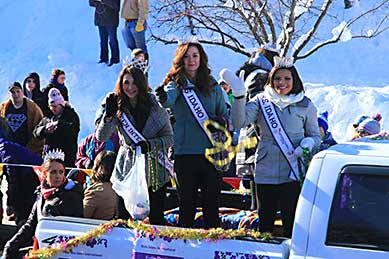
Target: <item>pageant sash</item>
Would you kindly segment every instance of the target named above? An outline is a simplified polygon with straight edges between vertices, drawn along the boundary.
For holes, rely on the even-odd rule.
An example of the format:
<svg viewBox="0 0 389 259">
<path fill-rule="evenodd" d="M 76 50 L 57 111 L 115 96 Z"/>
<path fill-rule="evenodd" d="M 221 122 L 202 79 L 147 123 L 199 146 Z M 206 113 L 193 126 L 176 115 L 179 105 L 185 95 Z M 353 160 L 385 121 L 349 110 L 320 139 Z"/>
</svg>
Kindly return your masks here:
<svg viewBox="0 0 389 259">
<path fill-rule="evenodd" d="M 302 180 L 299 173 L 299 165 L 297 160 L 294 155 L 294 149 L 295 149 L 280 120 L 273 104 L 270 100 L 267 99 L 265 95 L 262 93 L 258 95 L 257 100 L 262 111 L 264 118 L 269 129 L 273 137 L 287 161 L 291 169 L 289 173 L 288 177 L 294 180 L 298 180 L 298 181 Z"/>
<path fill-rule="evenodd" d="M 208 134 L 208 130 L 206 130 L 205 126 L 205 122 L 209 119 L 208 115 L 199 98 L 193 89 L 189 88 L 183 90 L 183 97 L 192 113 L 199 125 L 206 135 L 212 144 L 214 141 L 212 137 Z"/>
<path fill-rule="evenodd" d="M 136 129 L 128 118 L 123 112 L 121 118 L 120 116 L 120 121 L 124 130 L 126 133 L 135 144 L 137 144 L 141 141 L 146 141 L 146 138 Z M 172 177 L 174 173 L 174 166 L 172 162 L 169 159 L 166 153 L 167 152 L 158 151 L 157 155 L 158 163 L 164 167 L 169 172 Z"/>
</svg>

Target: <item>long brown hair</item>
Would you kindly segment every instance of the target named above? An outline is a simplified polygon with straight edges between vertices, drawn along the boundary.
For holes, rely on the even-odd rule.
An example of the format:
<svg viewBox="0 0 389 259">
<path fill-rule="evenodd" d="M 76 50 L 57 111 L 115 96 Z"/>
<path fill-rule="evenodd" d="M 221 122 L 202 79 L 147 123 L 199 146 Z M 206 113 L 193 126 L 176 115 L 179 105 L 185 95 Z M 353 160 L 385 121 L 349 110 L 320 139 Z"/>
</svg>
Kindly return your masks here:
<svg viewBox="0 0 389 259">
<path fill-rule="evenodd" d="M 102 151 L 96 156 L 92 170 L 92 177 L 91 177 L 93 182 L 109 182 L 113 171 L 116 159 L 116 153 L 115 153 L 111 151 Z"/>
<path fill-rule="evenodd" d="M 136 112 L 143 115 L 147 117 L 149 114 L 151 109 L 152 103 L 150 95 L 148 91 L 147 83 L 146 78 L 143 72 L 138 68 L 130 65 L 126 65 L 121 71 L 118 77 L 115 87 L 114 91 L 118 98 L 118 112 L 120 116 L 126 107 L 130 107 L 129 97 L 124 93 L 123 88 L 123 81 L 125 74 L 130 74 L 134 80 L 134 84 L 138 87 L 138 91 L 136 108 Z"/>
<path fill-rule="evenodd" d="M 209 93 L 210 89 L 213 87 L 212 83 L 211 74 L 210 76 L 211 71 L 208 66 L 208 57 L 200 43 L 192 42 L 181 44 L 177 47 L 172 66 L 170 70 L 167 74 L 163 81 L 162 85 L 166 85 L 168 82 L 173 81 L 177 84 L 177 88 L 182 89 L 186 82 L 186 77 L 184 65 L 184 57 L 190 47 L 195 47 L 198 49 L 200 56 L 200 64 L 196 75 L 195 82 L 193 82 L 196 86 L 202 92 Z"/>
</svg>

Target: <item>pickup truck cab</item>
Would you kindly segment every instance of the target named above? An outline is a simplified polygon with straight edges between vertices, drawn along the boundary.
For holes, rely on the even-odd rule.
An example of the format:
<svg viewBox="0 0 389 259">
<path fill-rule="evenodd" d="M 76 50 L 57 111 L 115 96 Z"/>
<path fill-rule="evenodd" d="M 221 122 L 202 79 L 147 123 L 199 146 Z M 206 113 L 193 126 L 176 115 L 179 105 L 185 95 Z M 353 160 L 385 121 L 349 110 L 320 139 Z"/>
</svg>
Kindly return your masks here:
<svg viewBox="0 0 389 259">
<path fill-rule="evenodd" d="M 251 238 L 235 240 L 220 240 L 216 242 L 159 238 L 152 238 L 145 236 L 140 236 L 132 229 L 120 227 L 113 228 L 111 232 L 82 246 L 77 247 L 70 253 L 59 254 L 51 258 L 156 258 L 160 259 L 199 258 L 264 258 L 268 259 L 273 258 L 295 259 L 306 258 L 325 259 L 342 258 L 363 259 L 367 258 L 384 259 L 389 258 L 389 140 L 365 140 L 342 143 L 315 155 L 311 163 L 304 182 L 298 203 L 292 237 L 291 239 L 277 238 L 265 241 L 255 240 Z M 78 236 L 96 227 L 101 221 L 62 217 L 48 217 L 41 220 L 38 224 L 36 232 L 40 247 L 45 247 L 64 241 L 74 236 Z"/>
</svg>

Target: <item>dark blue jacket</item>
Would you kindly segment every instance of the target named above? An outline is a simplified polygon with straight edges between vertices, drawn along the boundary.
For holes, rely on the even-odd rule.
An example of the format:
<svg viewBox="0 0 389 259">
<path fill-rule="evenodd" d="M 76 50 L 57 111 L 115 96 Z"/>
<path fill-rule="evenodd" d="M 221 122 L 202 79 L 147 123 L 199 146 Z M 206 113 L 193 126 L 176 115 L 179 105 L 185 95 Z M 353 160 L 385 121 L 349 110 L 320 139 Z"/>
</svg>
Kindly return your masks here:
<svg viewBox="0 0 389 259">
<path fill-rule="evenodd" d="M 35 199 L 34 192 L 39 183 L 38 179 L 31 167 L 21 167 L 7 166 L 3 168 L 8 182 L 7 201 L 7 206 L 11 206 L 15 208 L 15 211 L 19 209 L 24 210 L 23 207 L 30 207 L 26 210 L 30 211 Z M 28 149 L 21 145 L 9 141 L 4 138 L 0 138 L 0 163 L 35 165 L 41 165 L 43 161 L 41 157 L 33 153 Z"/>
</svg>

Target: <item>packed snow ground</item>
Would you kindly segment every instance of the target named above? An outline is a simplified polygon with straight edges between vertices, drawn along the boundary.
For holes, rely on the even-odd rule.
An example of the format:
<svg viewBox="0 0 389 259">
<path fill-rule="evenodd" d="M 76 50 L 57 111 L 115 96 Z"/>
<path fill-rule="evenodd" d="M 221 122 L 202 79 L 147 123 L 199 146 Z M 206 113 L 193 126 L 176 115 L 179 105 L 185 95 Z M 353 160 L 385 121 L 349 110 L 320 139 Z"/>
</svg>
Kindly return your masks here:
<svg viewBox="0 0 389 259">
<path fill-rule="evenodd" d="M 93 23 L 94 9 L 88 6 L 88 1 L 31 0 L 17 1 L 0 0 L 0 26 L 2 34 L 0 41 L 0 81 L 3 89 L 0 93 L 0 102 L 7 98 L 7 85 L 14 80 L 22 82 L 28 73 L 35 71 L 40 74 L 42 89 L 48 82 L 51 70 L 57 67 L 66 71 L 66 84 L 69 90 L 71 104 L 75 107 L 81 118 L 80 140 L 94 130 L 93 120 L 96 107 L 100 104 L 107 92 L 113 90 L 121 64 L 109 68 L 104 65 L 97 64 L 99 52 L 99 41 L 97 29 Z M 329 118 L 330 128 L 336 140 L 341 141 L 346 140 L 350 124 L 355 117 L 363 113 L 370 115 L 375 112 L 381 112 L 383 118 L 381 122 L 384 130 L 389 129 L 389 76 L 387 70 L 389 63 L 387 56 L 389 52 L 389 40 L 388 33 L 369 41 L 363 40 L 347 41 L 336 46 L 330 46 L 305 60 L 299 61 L 297 67 L 305 84 L 306 94 L 313 100 L 319 111 L 329 110 Z M 150 41 L 148 45 L 151 59 L 149 82 L 152 87 L 158 86 L 171 65 L 176 45 L 164 45 Z M 218 78 L 218 72 L 225 66 L 235 71 L 247 58 L 231 51 L 213 46 L 205 46 L 214 76 Z M 121 54 L 121 58 L 130 54 L 123 42 L 120 29 L 124 24 L 121 20 L 118 35 Z"/>
</svg>

